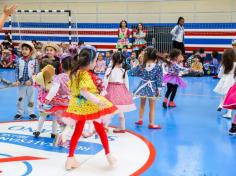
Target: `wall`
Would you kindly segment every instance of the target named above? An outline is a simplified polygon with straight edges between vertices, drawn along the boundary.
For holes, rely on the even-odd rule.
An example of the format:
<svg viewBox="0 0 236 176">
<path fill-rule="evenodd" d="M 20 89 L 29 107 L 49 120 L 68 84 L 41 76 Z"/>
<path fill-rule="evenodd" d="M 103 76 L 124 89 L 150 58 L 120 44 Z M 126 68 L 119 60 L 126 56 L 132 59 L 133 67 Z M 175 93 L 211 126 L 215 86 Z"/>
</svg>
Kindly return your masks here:
<svg viewBox="0 0 236 176">
<path fill-rule="evenodd" d="M 68 9 L 72 10 L 72 20 L 82 23 L 111 23 L 118 22 L 122 19 L 125 19 L 129 22 L 159 23 L 170 23 L 176 22 L 177 17 L 184 16 L 187 22 L 191 23 L 212 22 L 236 22 L 236 0 L 194 0 L 178 1 L 158 0 L 154 1 L 145 0 L 147 1 L 129 0 L 86 0 L 67 0 L 69 1 L 61 0 L 54 1 L 50 0 L 12 0 L 0 0 L 0 10 L 5 2 L 7 4 L 16 3 L 19 5 L 18 9 Z M 32 15 L 18 15 L 17 21 L 38 22 L 64 22 L 68 20 L 66 15 Z"/>
</svg>

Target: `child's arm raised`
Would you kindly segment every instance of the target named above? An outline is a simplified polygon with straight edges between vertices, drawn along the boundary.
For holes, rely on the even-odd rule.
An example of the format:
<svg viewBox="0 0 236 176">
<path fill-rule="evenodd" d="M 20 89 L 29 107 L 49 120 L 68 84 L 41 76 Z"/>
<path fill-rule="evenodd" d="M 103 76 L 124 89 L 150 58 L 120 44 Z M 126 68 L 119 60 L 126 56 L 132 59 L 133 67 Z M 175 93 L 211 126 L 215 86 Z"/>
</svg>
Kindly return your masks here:
<svg viewBox="0 0 236 176">
<path fill-rule="evenodd" d="M 14 13 L 17 7 L 16 5 L 13 5 L 9 7 L 8 8 L 5 4 L 3 11 L 3 13 L 0 19 L 0 28 L 1 30 L 4 25 L 5 20 L 6 21 L 8 17 Z"/>
</svg>

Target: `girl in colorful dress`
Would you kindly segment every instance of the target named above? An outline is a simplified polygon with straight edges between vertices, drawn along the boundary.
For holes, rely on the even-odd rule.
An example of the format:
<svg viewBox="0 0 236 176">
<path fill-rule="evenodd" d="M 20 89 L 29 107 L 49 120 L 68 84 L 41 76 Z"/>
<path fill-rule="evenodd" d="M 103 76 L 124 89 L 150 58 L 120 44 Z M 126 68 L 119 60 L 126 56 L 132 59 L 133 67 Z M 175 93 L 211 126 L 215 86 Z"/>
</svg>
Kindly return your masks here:
<svg viewBox="0 0 236 176">
<path fill-rule="evenodd" d="M 133 31 L 133 36 L 135 40 L 133 44 L 133 50 L 137 51 L 141 48 L 142 48 L 146 47 L 147 43 L 145 39 L 146 37 L 146 31 L 142 28 L 144 28 L 142 23 L 139 23 L 137 29 L 138 30 Z"/>
<path fill-rule="evenodd" d="M 163 83 L 167 84 L 167 89 L 163 103 L 163 107 L 165 108 L 169 107 L 176 107 L 176 104 L 174 103 L 174 99 L 178 88 L 179 86 L 184 88 L 186 85 L 182 78 L 179 75 L 181 70 L 182 71 L 187 71 L 188 69 L 181 66 L 181 62 L 182 63 L 184 59 L 179 49 L 173 49 L 170 55 L 169 61 L 165 61 L 168 63 L 168 73 L 165 75 L 164 76 Z M 168 101 L 170 95 L 170 100 L 168 104 Z"/>
<path fill-rule="evenodd" d="M 104 75 L 106 68 L 106 63 L 104 59 L 103 60 L 103 56 L 101 52 L 100 54 L 99 52 L 98 57 L 94 71 L 97 73 L 103 73 Z"/>
<path fill-rule="evenodd" d="M 235 82 L 234 84 L 229 90 L 224 101 L 223 109 L 224 108 L 231 110 L 236 110 L 236 70 L 235 68 L 234 74 Z M 236 135 L 236 115 L 235 113 L 233 120 L 232 119 L 232 124 L 230 129 L 229 131 L 229 135 Z"/>
<path fill-rule="evenodd" d="M 223 107 L 224 108 L 231 110 L 236 110 L 236 82 L 235 82 L 234 85 L 231 87 L 226 96 Z M 232 120 L 232 122 L 231 127 L 229 131 L 229 135 L 231 135 L 235 136 L 236 134 L 236 114 L 235 114 Z M 234 76 L 235 80 L 236 81 L 236 69 L 235 72 Z"/>
<path fill-rule="evenodd" d="M 45 65 L 43 62 L 42 64 L 46 66 L 41 70 L 41 72 L 34 76 L 33 79 L 34 80 L 34 84 L 38 91 L 38 109 L 40 113 L 39 113 L 40 115 L 37 128 L 33 133 L 34 136 L 37 137 L 40 135 L 44 122 L 46 118 L 50 113 L 46 112 L 44 106 L 44 104 L 46 100 L 47 95 L 52 86 L 53 78 L 55 74 L 55 68 L 51 65 Z M 55 138 L 57 133 L 57 122 L 55 118 L 54 117 L 52 124 L 52 129 L 51 138 Z"/>
<path fill-rule="evenodd" d="M 63 112 L 67 109 L 69 101 L 69 90 L 68 85 L 69 79 L 69 75 L 71 68 L 71 62 L 72 58 L 70 54 L 65 54 L 61 56 L 61 63 L 63 71 L 63 73 L 54 76 L 52 85 L 46 97 L 44 102 L 44 106 L 45 110 L 57 119 L 57 121 L 61 128 L 61 133 L 57 134 L 56 138 L 54 142 L 54 146 L 65 146 L 67 143 L 67 138 L 69 133 L 73 130 L 75 125 L 75 121 L 72 119 L 67 118 L 63 118 Z"/>
<path fill-rule="evenodd" d="M 132 111 L 136 109 L 132 96 L 129 92 L 129 83 L 128 76 L 126 70 L 122 68 L 123 65 L 125 61 L 125 56 L 120 52 L 118 52 L 113 55 L 112 62 L 113 63 L 112 68 L 108 68 L 105 74 L 104 81 L 104 85 L 107 92 L 106 98 L 110 101 L 118 108 L 119 112 L 119 117 L 120 127 L 112 131 L 115 133 L 124 133 L 125 131 L 125 120 L 124 113 Z"/>
<path fill-rule="evenodd" d="M 79 163 L 75 160 L 74 154 L 77 144 L 78 140 L 81 136 L 86 120 L 93 120 L 94 127 L 99 136 L 105 150 L 105 153 L 109 164 L 114 165 L 116 160 L 111 154 L 110 152 L 107 135 L 102 122 L 102 118 L 113 115 L 118 109 L 110 102 L 107 99 L 100 95 L 100 92 L 102 88 L 102 82 L 91 70 L 93 70 L 96 64 L 97 56 L 96 49 L 91 46 L 83 46 L 79 54 L 74 57 L 72 63 L 72 69 L 70 74 L 70 78 L 69 87 L 71 96 L 69 103 L 68 108 L 64 114 L 65 117 L 71 118 L 77 121 L 73 135 L 70 142 L 69 154 L 66 163 L 65 167 L 68 171 L 73 168 L 79 167 Z"/>
<path fill-rule="evenodd" d="M 126 45 L 129 47 L 129 38 L 131 34 L 129 29 L 128 28 L 127 21 L 123 20 L 120 23 L 120 28 L 118 30 L 118 41 L 116 47 L 118 49 L 123 49 L 123 46 Z"/>
<path fill-rule="evenodd" d="M 234 81 L 234 71 L 236 67 L 236 55 L 234 50 L 232 49 L 228 49 L 223 53 L 222 60 L 222 65 L 219 72 L 218 76 L 220 79 L 220 80 L 214 90 L 214 92 L 215 92 L 221 95 L 221 100 L 217 110 L 220 111 L 221 111 L 223 107 L 223 103 L 225 98 L 225 96 L 229 90 L 232 85 L 233 87 Z M 227 113 L 222 116 L 226 118 L 231 118 L 232 116 L 232 110 L 230 109 L 229 108 Z"/>
<path fill-rule="evenodd" d="M 149 47 L 145 49 L 143 66 L 142 64 L 132 69 L 131 72 L 132 75 L 137 76 L 141 78 L 141 81 L 138 86 L 134 91 L 134 96 L 137 96 L 141 98 L 140 113 L 139 120 L 135 123 L 138 125 L 142 125 L 143 123 L 143 118 L 145 110 L 145 104 L 147 99 L 149 99 L 149 106 L 150 110 L 149 115 L 149 129 L 161 129 L 160 125 L 155 125 L 154 120 L 155 122 L 155 103 L 157 98 L 159 98 L 162 85 L 162 68 L 158 65 L 156 61 L 157 59 L 157 50 L 151 47 Z"/>
</svg>

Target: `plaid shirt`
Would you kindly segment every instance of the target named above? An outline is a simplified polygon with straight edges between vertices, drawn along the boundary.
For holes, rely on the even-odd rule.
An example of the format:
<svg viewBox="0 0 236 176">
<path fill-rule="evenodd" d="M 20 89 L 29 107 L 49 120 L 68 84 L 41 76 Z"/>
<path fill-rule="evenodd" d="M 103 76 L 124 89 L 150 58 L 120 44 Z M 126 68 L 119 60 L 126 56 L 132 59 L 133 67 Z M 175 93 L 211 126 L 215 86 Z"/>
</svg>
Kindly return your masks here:
<svg viewBox="0 0 236 176">
<path fill-rule="evenodd" d="M 30 59 L 26 60 L 28 61 L 24 60 L 25 62 L 24 66 L 23 75 L 20 79 L 19 76 L 19 62 L 17 63 L 16 70 L 16 80 L 18 80 L 21 84 L 25 84 L 26 81 L 31 80 L 29 81 L 33 82 L 32 78 L 29 78 L 28 71 L 28 64 L 30 60 L 31 62 L 31 57 Z M 38 73 L 39 69 L 37 61 L 35 59 L 34 69 L 34 73 Z"/>
</svg>

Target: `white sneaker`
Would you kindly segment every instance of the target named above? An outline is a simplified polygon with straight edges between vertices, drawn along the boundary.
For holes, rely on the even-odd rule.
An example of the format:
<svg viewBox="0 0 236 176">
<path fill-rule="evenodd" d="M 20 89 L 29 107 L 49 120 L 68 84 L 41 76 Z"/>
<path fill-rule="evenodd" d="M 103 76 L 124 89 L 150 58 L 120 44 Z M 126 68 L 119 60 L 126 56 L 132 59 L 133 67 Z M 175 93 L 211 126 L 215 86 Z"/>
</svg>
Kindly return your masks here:
<svg viewBox="0 0 236 176">
<path fill-rule="evenodd" d="M 232 115 L 227 113 L 223 115 L 224 118 L 231 119 L 232 117 Z"/>
</svg>

